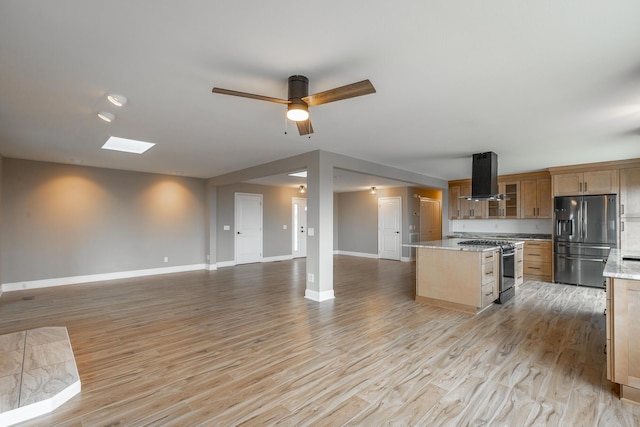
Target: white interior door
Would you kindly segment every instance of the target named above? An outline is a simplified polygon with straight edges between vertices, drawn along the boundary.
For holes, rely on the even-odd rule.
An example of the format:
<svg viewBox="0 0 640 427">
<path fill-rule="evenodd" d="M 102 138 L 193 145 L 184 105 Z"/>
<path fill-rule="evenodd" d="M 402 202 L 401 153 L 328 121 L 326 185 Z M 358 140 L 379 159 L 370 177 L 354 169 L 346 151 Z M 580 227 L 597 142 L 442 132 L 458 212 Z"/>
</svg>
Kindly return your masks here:
<svg viewBox="0 0 640 427">
<path fill-rule="evenodd" d="M 292 256 L 295 258 L 307 256 L 307 202 L 305 198 L 293 197 L 292 201 Z"/>
<path fill-rule="evenodd" d="M 391 259 L 396 260 L 400 260 L 401 250 L 401 229 L 402 225 L 401 220 L 402 214 L 401 197 L 381 197 L 378 201 L 378 212 L 379 234 L 378 238 L 379 244 L 379 258 Z"/>
<path fill-rule="evenodd" d="M 235 260 L 236 264 L 242 264 L 262 261 L 263 232 L 262 227 L 263 214 L 262 205 L 262 194 L 235 193 Z"/>
</svg>

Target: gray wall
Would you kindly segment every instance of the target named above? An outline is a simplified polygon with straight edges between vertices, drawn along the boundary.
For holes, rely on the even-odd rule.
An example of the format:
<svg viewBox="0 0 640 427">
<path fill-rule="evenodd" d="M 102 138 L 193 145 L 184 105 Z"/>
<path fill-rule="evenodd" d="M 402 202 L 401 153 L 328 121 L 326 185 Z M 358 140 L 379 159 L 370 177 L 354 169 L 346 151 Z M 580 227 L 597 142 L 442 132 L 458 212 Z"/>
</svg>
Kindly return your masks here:
<svg viewBox="0 0 640 427">
<path fill-rule="evenodd" d="M 0 224 L 2 224 L 2 208 L 3 204 L 2 189 L 2 181 L 3 183 L 2 175 L 3 177 L 2 172 L 3 158 L 0 154 Z M 2 267 L 1 269 L 2 263 L 2 227 L 0 227 L 0 285 L 2 282 L 1 280 L 2 276 Z M 2 289 L 0 289 L 0 296 L 3 294 Z"/>
<path fill-rule="evenodd" d="M 235 192 L 259 194 L 263 194 L 263 257 L 270 257 L 287 256 L 292 254 L 292 197 L 305 197 L 305 195 L 299 194 L 297 188 L 278 187 L 253 184 L 240 183 L 221 186 L 217 187 L 217 217 L 216 222 L 217 246 L 216 250 L 218 262 L 232 261 L 235 257 L 234 251 L 235 197 Z M 224 231 L 224 225 L 230 226 L 230 230 Z M 287 230 L 283 229 L 283 225 L 287 225 Z"/>
<path fill-rule="evenodd" d="M 341 251 L 374 254 L 378 254 L 378 234 L 377 230 L 378 226 L 378 209 L 377 205 L 378 199 L 378 195 L 372 195 L 367 191 L 359 191 L 357 192 L 351 192 L 337 193 L 338 205 L 338 220 L 334 227 L 337 231 L 339 237 L 338 248 Z"/>
<path fill-rule="evenodd" d="M 378 190 L 376 195 L 372 195 L 367 191 L 337 193 L 337 223 L 335 228 L 340 238 L 337 249 L 342 251 L 374 254 L 378 254 L 378 197 L 402 197 L 402 243 L 409 243 L 409 233 L 419 232 L 419 197 L 427 197 L 442 200 L 442 191 L 438 190 L 414 187 L 397 187 Z M 402 247 L 402 257 L 410 257 L 410 248 Z"/>
<path fill-rule="evenodd" d="M 2 170 L 2 202 L 1 279 L 3 283 L 197 264 L 205 264 L 205 180 L 200 179 L 4 158 Z M 163 257 L 169 257 L 169 262 L 165 263 Z"/>
</svg>

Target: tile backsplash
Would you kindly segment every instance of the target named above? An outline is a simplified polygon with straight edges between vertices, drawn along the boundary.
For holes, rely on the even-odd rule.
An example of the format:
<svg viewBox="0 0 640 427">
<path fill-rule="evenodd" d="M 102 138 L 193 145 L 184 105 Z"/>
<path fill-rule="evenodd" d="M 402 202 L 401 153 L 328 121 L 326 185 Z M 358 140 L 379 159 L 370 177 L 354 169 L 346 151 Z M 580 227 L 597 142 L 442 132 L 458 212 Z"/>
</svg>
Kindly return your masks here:
<svg viewBox="0 0 640 427">
<path fill-rule="evenodd" d="M 450 220 L 449 232 L 471 232 L 486 233 L 490 232 L 503 233 L 523 233 L 552 234 L 552 219 L 502 219 L 498 220 L 492 219 L 474 219 L 472 220 Z"/>
</svg>

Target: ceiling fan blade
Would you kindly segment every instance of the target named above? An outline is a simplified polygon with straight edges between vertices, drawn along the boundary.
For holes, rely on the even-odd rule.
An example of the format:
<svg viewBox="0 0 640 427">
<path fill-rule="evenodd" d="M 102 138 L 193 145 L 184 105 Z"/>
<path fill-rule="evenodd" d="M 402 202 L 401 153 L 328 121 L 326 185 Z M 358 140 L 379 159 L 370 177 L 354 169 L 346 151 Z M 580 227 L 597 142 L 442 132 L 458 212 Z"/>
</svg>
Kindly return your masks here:
<svg viewBox="0 0 640 427">
<path fill-rule="evenodd" d="M 289 104 L 290 101 L 282 99 L 253 94 L 237 91 L 225 89 L 214 87 L 211 92 L 215 93 L 229 95 L 248 98 L 278 103 L 283 104 Z"/>
<path fill-rule="evenodd" d="M 313 127 L 312 127 L 310 119 L 303 121 L 298 121 L 296 122 L 298 129 L 299 133 L 301 136 L 308 135 L 313 133 Z"/>
<path fill-rule="evenodd" d="M 304 97 L 301 99 L 310 107 L 346 99 L 361 96 L 377 92 L 371 82 L 367 78 L 367 80 L 332 89 L 322 92 Z"/>
</svg>

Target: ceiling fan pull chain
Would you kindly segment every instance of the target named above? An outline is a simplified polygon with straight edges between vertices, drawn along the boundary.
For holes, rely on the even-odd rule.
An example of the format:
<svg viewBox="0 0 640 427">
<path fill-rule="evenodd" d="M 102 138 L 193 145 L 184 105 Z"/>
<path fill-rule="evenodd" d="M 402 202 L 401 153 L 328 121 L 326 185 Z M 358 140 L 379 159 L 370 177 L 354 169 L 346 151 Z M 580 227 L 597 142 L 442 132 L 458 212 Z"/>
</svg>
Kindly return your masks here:
<svg viewBox="0 0 640 427">
<path fill-rule="evenodd" d="M 284 115 L 284 134 L 287 135 L 288 133 L 288 126 L 286 112 Z"/>
</svg>

